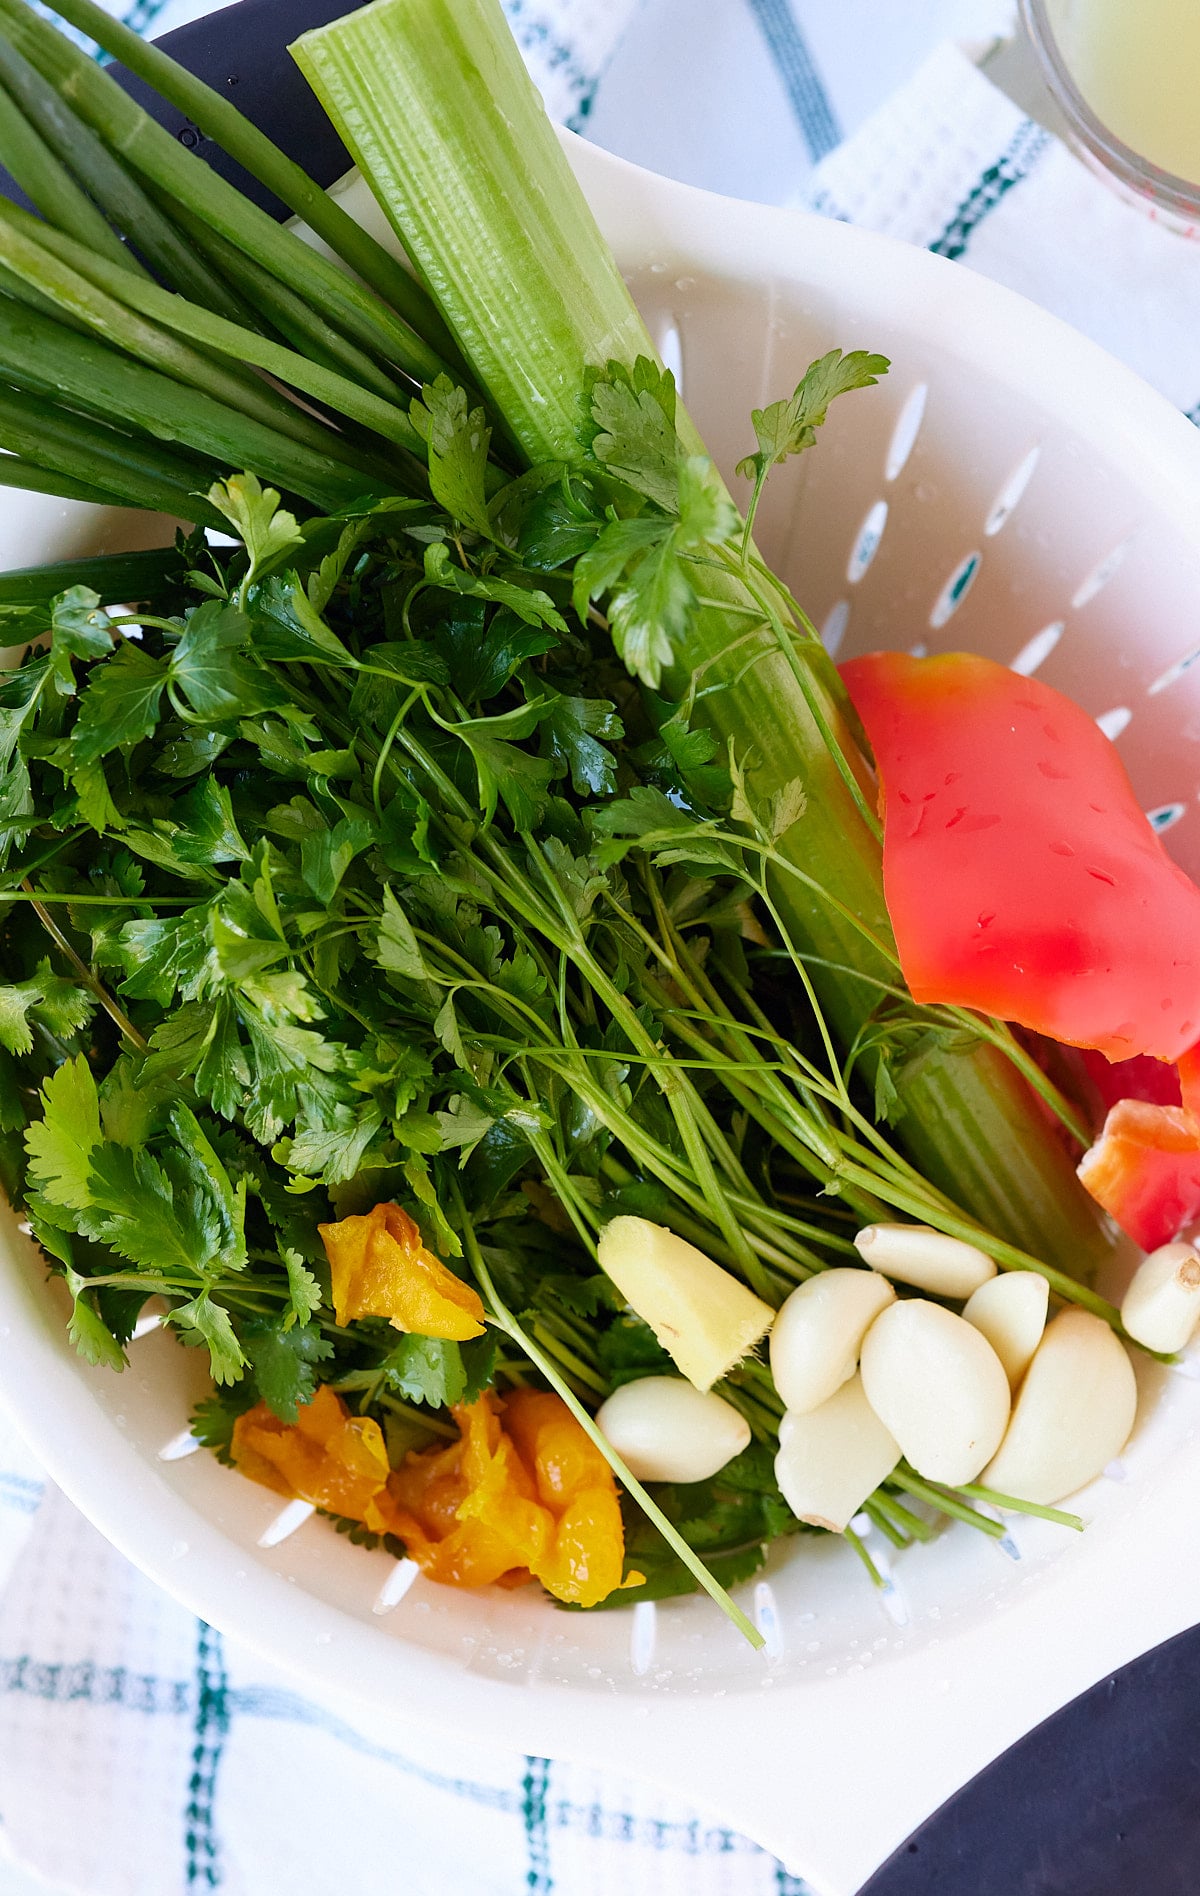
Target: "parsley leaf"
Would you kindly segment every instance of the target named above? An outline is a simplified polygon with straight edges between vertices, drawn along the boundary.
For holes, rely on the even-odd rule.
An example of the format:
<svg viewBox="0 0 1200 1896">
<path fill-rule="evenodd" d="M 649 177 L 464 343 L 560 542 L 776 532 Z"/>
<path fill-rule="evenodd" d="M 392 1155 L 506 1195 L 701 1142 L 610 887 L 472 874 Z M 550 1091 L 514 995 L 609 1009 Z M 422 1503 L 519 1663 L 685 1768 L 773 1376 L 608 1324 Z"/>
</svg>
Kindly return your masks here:
<svg viewBox="0 0 1200 1896">
<path fill-rule="evenodd" d="M 550 707 L 540 722 L 540 739 L 543 752 L 554 760 L 558 777 L 569 773 L 572 785 L 578 794 L 611 795 L 616 785 L 616 760 L 612 752 L 599 742 L 600 738 L 618 739 L 624 731 L 614 706 L 607 701 L 562 695 L 543 685 L 543 693 Z"/>
<path fill-rule="evenodd" d="M 258 578 L 276 566 L 294 549 L 303 544 L 303 536 L 293 515 L 280 507 L 280 494 L 270 487 L 264 489 L 253 473 L 243 473 L 213 484 L 207 495 L 208 502 L 228 519 L 249 555 L 248 582 Z"/>
<path fill-rule="evenodd" d="M 79 764 L 94 763 L 115 749 L 135 744 L 154 732 L 168 678 L 166 662 L 153 658 L 133 642 L 123 642 L 109 659 L 93 668 L 80 698 L 80 710 L 73 732 L 71 749 L 74 761 Z"/>
<path fill-rule="evenodd" d="M 829 406 L 838 395 L 874 385 L 891 365 L 886 357 L 860 350 L 844 354 L 837 348 L 811 364 L 790 398 L 751 412 L 759 451 L 739 462 L 736 472 L 748 478 L 761 481 L 769 468 L 816 444 L 816 430 L 824 423 Z"/>
<path fill-rule="evenodd" d="M 680 449 L 675 423 L 675 388 L 673 376 L 646 358 L 639 357 L 630 371 L 618 362 L 610 362 L 603 377 L 596 380 L 591 391 L 591 414 L 597 430 L 590 444 L 594 456 L 608 471 L 669 512 L 675 510 Z"/>
<path fill-rule="evenodd" d="M 452 517 L 490 539 L 494 534 L 488 510 L 485 483 L 491 434 L 483 407 L 469 410 L 467 394 L 443 373 L 423 387 L 422 394 L 410 404 L 410 418 L 427 446 L 431 489 L 435 497 Z"/>
</svg>

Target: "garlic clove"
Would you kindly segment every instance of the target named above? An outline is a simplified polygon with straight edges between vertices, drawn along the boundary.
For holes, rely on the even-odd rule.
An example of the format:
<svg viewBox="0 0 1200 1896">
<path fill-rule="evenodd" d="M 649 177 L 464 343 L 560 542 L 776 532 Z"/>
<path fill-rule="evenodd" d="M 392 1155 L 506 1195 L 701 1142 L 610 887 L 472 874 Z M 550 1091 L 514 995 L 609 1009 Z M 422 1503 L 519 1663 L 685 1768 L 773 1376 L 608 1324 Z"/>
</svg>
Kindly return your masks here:
<svg viewBox="0 0 1200 1896">
<path fill-rule="evenodd" d="M 1052 1319 L 1026 1373 L 1003 1444 L 979 1478 L 982 1485 L 1006 1495 L 1044 1505 L 1057 1503 L 1094 1479 L 1123 1450 L 1136 1417 L 1137 1389 L 1133 1367 L 1122 1343 L 1102 1318 L 1069 1306 Z"/>
<path fill-rule="evenodd" d="M 606 1399 L 595 1416 L 598 1426 L 638 1480 L 686 1483 L 707 1480 L 750 1445 L 751 1429 L 744 1417 L 729 1403 L 710 1392 L 702 1392 L 680 1377 L 652 1376 L 625 1383 Z"/>
<path fill-rule="evenodd" d="M 1171 1354 L 1186 1347 L 1200 1321 L 1200 1255 L 1192 1244 L 1177 1242 L 1158 1247 L 1140 1263 L 1120 1307 L 1123 1326 L 1130 1336 L 1149 1350 Z"/>
<path fill-rule="evenodd" d="M 858 1268 L 840 1267 L 819 1272 L 792 1291 L 778 1312 L 770 1337 L 770 1365 L 775 1385 L 788 1411 L 804 1413 L 817 1408 L 855 1373 L 862 1341 L 872 1322 L 896 1296 L 888 1279 Z"/>
<path fill-rule="evenodd" d="M 978 1329 L 940 1305 L 916 1297 L 889 1304 L 867 1333 L 862 1349 L 861 1372 L 865 1395 L 919 1476 L 953 1486 L 973 1481 L 999 1446 L 1010 1416 L 1009 1382 L 997 1353 Z"/>
<path fill-rule="evenodd" d="M 996 1273 L 996 1263 L 978 1248 L 923 1225 L 880 1223 L 860 1229 L 853 1242 L 870 1267 L 888 1277 L 936 1295 L 963 1301 Z"/>
<path fill-rule="evenodd" d="M 963 1319 L 979 1330 L 997 1353 L 1005 1369 L 1011 1388 L 1015 1390 L 1025 1372 L 1042 1337 L 1047 1320 L 1049 1287 L 1045 1279 L 1029 1270 L 1014 1270 L 1000 1273 L 980 1286 L 972 1295 L 962 1310 Z"/>
<path fill-rule="evenodd" d="M 801 1521 L 842 1533 L 867 1498 L 894 1469 L 902 1451 L 866 1400 L 860 1376 L 855 1375 L 818 1408 L 799 1414 L 788 1411 L 781 1422 L 775 1477 L 787 1503 Z"/>
</svg>

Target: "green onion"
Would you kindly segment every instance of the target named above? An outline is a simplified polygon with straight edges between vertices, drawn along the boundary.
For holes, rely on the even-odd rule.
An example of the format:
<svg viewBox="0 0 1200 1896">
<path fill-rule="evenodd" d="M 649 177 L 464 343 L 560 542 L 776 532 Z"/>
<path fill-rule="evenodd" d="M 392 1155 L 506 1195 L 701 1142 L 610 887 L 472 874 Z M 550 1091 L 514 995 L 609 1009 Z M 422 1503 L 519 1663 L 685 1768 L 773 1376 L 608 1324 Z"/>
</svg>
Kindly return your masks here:
<svg viewBox="0 0 1200 1896">
<path fill-rule="evenodd" d="M 49 167 L 33 162 L 30 170 L 12 168 L 31 198 L 46 190 L 53 171 L 65 170 L 112 224 L 125 232 L 130 246 L 105 241 L 97 248 L 144 281 L 149 264 L 168 282 L 230 316 L 237 313 L 237 303 L 203 265 L 157 205 L 96 133 L 76 116 L 69 103 L 8 39 L 0 34 L 0 80 L 38 134 L 50 159 Z M 61 228 L 90 243 L 94 226 L 88 218 L 84 224 L 62 222 Z M 27 162 L 37 159 L 37 153 L 25 152 Z"/>
<path fill-rule="evenodd" d="M 13 45 L 70 101 L 77 115 L 150 186 L 192 210 L 328 315 L 362 346 L 393 362 L 418 380 L 430 379 L 447 368 L 441 357 L 374 295 L 244 197 L 190 153 L 125 95 L 111 78 L 21 0 L 0 0 L 0 20 Z"/>
<path fill-rule="evenodd" d="M 385 479 L 386 472 L 362 461 L 346 444 L 251 372 L 230 362 L 250 361 L 265 352 L 268 359 L 262 366 L 279 368 L 278 359 L 286 354 L 254 334 L 198 308 L 191 323 L 179 316 L 190 308 L 181 298 L 161 290 L 43 226 L 17 208 L 0 200 L 0 266 L 16 274 L 62 315 L 81 324 L 100 338 L 179 382 L 193 387 L 313 450 Z M 138 313 L 139 307 L 174 317 L 174 327 L 226 338 L 223 358 L 214 359 Z M 122 302 L 95 286 L 97 275 L 103 275 Z M 418 446 L 419 440 L 405 416 L 399 416 Z"/>
<path fill-rule="evenodd" d="M 286 436 L 194 389 L 130 360 L 110 348 L 10 301 L 0 324 L 0 369 L 26 388 L 67 401 L 93 414 L 119 419 L 161 439 L 186 440 L 192 448 L 226 466 L 250 466 L 265 473 L 273 482 L 329 510 L 371 492 L 385 494 L 388 488 L 378 480 L 327 464 L 322 456 L 300 446 Z"/>
<path fill-rule="evenodd" d="M 0 160 L 13 176 L 21 179 L 30 198 L 47 222 L 71 233 L 96 251 L 128 270 L 130 261 L 121 243 L 95 205 L 27 118 L 9 92 L 0 85 Z M 4 75 L 4 55 L 12 50 L 0 46 L 0 80 Z"/>
<path fill-rule="evenodd" d="M 58 469 L 47 469 L 12 451 L 0 454 L 0 485 L 103 506 L 122 505 L 126 497 L 74 478 Z M 0 440 L 3 440 L 3 429 L 0 423 Z"/>
<path fill-rule="evenodd" d="M 166 546 L 137 552 L 108 554 L 9 571 L 0 575 L 0 608 L 47 606 L 63 591 L 81 585 L 97 593 L 101 605 L 123 604 L 153 598 L 182 573 L 180 557 L 173 547 Z"/>
<path fill-rule="evenodd" d="M 226 523 L 200 496 L 208 490 L 213 472 L 205 463 L 150 442 L 130 436 L 79 415 L 48 407 L 45 401 L 0 385 L 0 446 L 19 459 L 12 484 L 89 500 L 97 492 L 109 501 L 173 514 L 180 518 L 220 527 Z M 52 461 L 55 478 L 61 476 L 70 486 L 49 485 L 50 473 L 42 480 L 19 478 L 22 462 L 39 468 Z M 8 460 L 0 456 L 0 481 L 8 471 Z"/>
<path fill-rule="evenodd" d="M 424 445 L 404 410 L 259 334 L 139 279 L 57 232 L 49 231 L 15 207 L 0 201 L 0 261 L 110 342 L 178 379 L 203 389 L 322 452 L 347 457 L 338 439 L 251 373 L 230 371 L 228 362 L 252 364 L 325 403 L 408 452 L 408 484 L 423 485 Z M 196 350 L 172 339 L 169 330 L 202 346 Z"/>
<path fill-rule="evenodd" d="M 406 269 L 248 119 L 226 99 L 92 0 L 64 0 L 54 9 L 67 22 L 89 36 L 178 109 L 290 208 L 430 345 L 442 353 L 453 352 L 451 336 L 435 305 Z"/>
</svg>

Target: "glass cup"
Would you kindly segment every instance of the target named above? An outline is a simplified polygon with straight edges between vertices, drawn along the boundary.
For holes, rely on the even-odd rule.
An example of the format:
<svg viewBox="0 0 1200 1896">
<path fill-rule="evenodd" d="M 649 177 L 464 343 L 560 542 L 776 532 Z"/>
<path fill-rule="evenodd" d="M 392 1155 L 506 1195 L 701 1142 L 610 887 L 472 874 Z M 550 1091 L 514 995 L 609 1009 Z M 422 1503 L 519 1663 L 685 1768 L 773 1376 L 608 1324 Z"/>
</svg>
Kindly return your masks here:
<svg viewBox="0 0 1200 1896">
<path fill-rule="evenodd" d="M 1200 240 L 1200 92 L 1197 88 L 1197 63 L 1200 59 L 1200 0 L 1020 0 L 1022 17 L 1046 85 L 1065 122 L 1067 134 L 1078 154 L 1125 198 L 1184 237 Z"/>
</svg>

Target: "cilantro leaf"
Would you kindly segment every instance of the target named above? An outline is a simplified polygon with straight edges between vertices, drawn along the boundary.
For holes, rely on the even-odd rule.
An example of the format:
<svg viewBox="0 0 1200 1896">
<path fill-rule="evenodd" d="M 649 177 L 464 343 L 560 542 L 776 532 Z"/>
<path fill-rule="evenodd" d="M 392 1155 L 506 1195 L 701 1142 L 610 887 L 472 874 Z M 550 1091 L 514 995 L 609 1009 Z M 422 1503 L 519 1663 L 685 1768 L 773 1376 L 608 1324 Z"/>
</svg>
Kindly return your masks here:
<svg viewBox="0 0 1200 1896">
<path fill-rule="evenodd" d="M 0 1045 L 12 1054 L 28 1054 L 34 1044 L 28 1018 L 31 1013 L 61 1039 L 68 1039 L 87 1023 L 96 1005 L 93 995 L 52 971 L 48 960 L 43 960 L 34 976 L 22 983 L 0 986 Z"/>
<path fill-rule="evenodd" d="M 376 942 L 376 958 L 379 966 L 408 980 L 427 982 L 429 975 L 413 927 L 389 884 L 383 886 L 383 906 Z"/>
<path fill-rule="evenodd" d="M 64 696 L 74 695 L 76 689 L 72 661 L 89 660 L 106 656 L 113 651 L 113 634 L 108 615 L 100 606 L 100 595 L 85 586 L 77 585 L 67 590 L 53 602 L 51 613 L 50 669 L 57 690 Z"/>
<path fill-rule="evenodd" d="M 249 1319 L 241 1325 L 241 1344 L 249 1363 L 259 1395 L 285 1424 L 295 1424 L 298 1405 L 310 1401 L 317 1387 L 317 1366 L 333 1356 L 333 1344 L 323 1337 L 317 1325 L 265 1317 Z"/>
<path fill-rule="evenodd" d="M 762 480 L 769 468 L 816 444 L 816 431 L 824 422 L 830 405 L 838 395 L 874 385 L 891 365 L 886 357 L 860 350 L 844 354 L 837 348 L 810 365 L 791 397 L 752 411 L 752 421 L 759 450 L 738 463 L 737 473 L 753 480 Z"/>
<path fill-rule="evenodd" d="M 51 1204 L 82 1212 L 90 1205 L 90 1158 L 101 1139 L 99 1100 L 96 1083 L 82 1054 L 60 1065 L 41 1088 L 43 1118 L 29 1125 L 26 1136 L 30 1178 Z"/>
<path fill-rule="evenodd" d="M 352 668 L 355 662 L 346 647 L 314 607 L 295 574 L 273 576 L 254 588 L 249 598 L 248 609 L 253 620 L 255 649 L 265 659 L 285 662 L 296 661 L 329 664 L 342 668 Z"/>
<path fill-rule="evenodd" d="M 351 863 L 374 842 L 374 831 L 371 824 L 359 818 L 342 817 L 332 829 L 322 829 L 304 838 L 301 850 L 301 873 L 305 882 L 323 905 L 330 906 Z"/>
<path fill-rule="evenodd" d="M 518 749 L 511 740 L 529 736 L 550 708 L 548 701 L 540 699 L 498 716 L 459 721 L 452 730 L 470 751 L 476 766 L 481 810 L 486 824 L 490 824 L 496 812 L 498 799 L 502 799 L 516 830 L 527 831 L 536 825 L 555 769 L 553 761 L 534 757 Z"/>
<path fill-rule="evenodd" d="M 247 1364 L 247 1358 L 237 1338 L 229 1312 L 205 1291 L 193 1299 L 174 1308 L 169 1314 L 169 1322 L 181 1328 L 184 1342 L 201 1342 L 208 1347 L 210 1368 L 214 1382 L 219 1385 L 233 1383 L 240 1379 Z"/>
<path fill-rule="evenodd" d="M 602 530 L 593 547 L 577 561 L 572 593 L 576 612 L 583 617 L 589 601 L 609 594 L 607 609 L 614 642 L 629 671 L 654 691 L 684 632 L 696 596 L 687 557 L 707 545 L 724 544 L 736 530 L 738 516 L 711 463 L 703 456 L 676 458 L 671 468 L 670 515 L 643 515 L 631 520 L 614 520 Z"/>
<path fill-rule="evenodd" d="M 225 862 L 248 860 L 250 852 L 239 831 L 233 809 L 231 790 L 209 774 L 198 782 L 171 806 L 173 818 L 178 827 L 172 837 L 174 852 L 186 862 L 209 865 Z"/>
<path fill-rule="evenodd" d="M 405 1334 L 384 1359 L 380 1367 L 388 1387 L 401 1399 L 436 1407 L 450 1406 L 464 1400 L 467 1382 L 460 1346 L 453 1341 Z"/>
<path fill-rule="evenodd" d="M 425 577 L 429 584 L 468 597 L 490 600 L 508 607 L 524 622 L 531 625 L 545 625 L 565 635 L 568 629 L 565 621 L 547 593 L 537 588 L 525 587 L 512 581 L 492 577 L 484 578 L 452 564 L 446 544 L 440 541 L 426 548 L 424 564 Z"/>
</svg>

